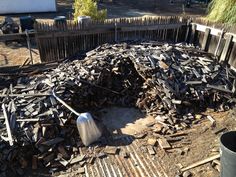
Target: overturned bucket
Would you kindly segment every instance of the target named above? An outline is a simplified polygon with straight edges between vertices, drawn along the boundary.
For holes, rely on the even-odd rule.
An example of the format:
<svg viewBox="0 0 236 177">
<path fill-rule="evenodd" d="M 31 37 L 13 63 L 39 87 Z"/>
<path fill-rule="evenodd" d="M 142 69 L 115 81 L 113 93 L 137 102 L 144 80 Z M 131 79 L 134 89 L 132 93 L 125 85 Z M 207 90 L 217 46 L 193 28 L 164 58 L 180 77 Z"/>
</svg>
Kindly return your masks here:
<svg viewBox="0 0 236 177">
<path fill-rule="evenodd" d="M 229 131 L 231 132 L 224 133 L 220 138 L 220 143 L 221 155 L 220 159 L 221 163 L 221 177 L 236 177 L 236 131 Z"/>
</svg>

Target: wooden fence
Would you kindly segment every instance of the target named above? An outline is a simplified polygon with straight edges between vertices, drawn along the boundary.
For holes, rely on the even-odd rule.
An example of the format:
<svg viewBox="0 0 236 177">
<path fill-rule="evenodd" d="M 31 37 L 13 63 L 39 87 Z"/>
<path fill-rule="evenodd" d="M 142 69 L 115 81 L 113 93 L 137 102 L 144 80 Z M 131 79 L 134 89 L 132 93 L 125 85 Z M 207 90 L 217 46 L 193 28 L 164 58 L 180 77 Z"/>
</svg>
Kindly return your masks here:
<svg viewBox="0 0 236 177">
<path fill-rule="evenodd" d="M 44 62 L 56 61 L 77 55 L 79 53 L 87 51 L 97 47 L 98 46 L 105 43 L 109 43 L 125 41 L 130 40 L 159 40 L 177 42 L 182 41 L 186 38 L 187 24 L 188 19 L 177 17 L 150 17 L 148 18 L 129 18 L 113 19 L 107 20 L 103 22 L 93 21 L 87 25 L 83 25 L 69 21 L 65 24 L 56 25 L 52 23 L 40 23 L 36 24 L 36 40 L 39 50 L 41 61 Z"/>
<path fill-rule="evenodd" d="M 36 26 L 36 39 L 42 63 L 44 62 L 58 61 L 70 57 L 75 56 L 80 53 L 93 49 L 102 44 L 107 43 L 119 42 L 129 40 L 155 40 L 173 42 L 181 42 L 186 41 L 201 47 L 203 50 L 212 54 L 219 60 L 227 63 L 236 68 L 236 35 L 234 34 L 236 31 L 236 26 L 217 23 L 213 23 L 200 19 L 192 19 L 192 22 L 186 18 L 172 17 L 150 17 L 148 18 L 130 18 L 112 19 L 101 22 L 93 21 L 85 26 L 80 24 L 74 23 L 70 21 L 63 25 L 58 25 L 46 23 L 38 23 Z"/>
<path fill-rule="evenodd" d="M 223 24 L 216 24 L 207 22 L 200 20 L 195 20 L 195 21 L 191 23 L 189 36 L 188 41 L 189 42 L 201 47 L 201 49 L 205 51 L 214 55 L 216 59 L 222 62 L 227 63 L 231 66 L 235 68 L 236 68 L 236 34 L 232 32 L 236 32 L 236 26 L 233 25 L 231 26 Z"/>
</svg>

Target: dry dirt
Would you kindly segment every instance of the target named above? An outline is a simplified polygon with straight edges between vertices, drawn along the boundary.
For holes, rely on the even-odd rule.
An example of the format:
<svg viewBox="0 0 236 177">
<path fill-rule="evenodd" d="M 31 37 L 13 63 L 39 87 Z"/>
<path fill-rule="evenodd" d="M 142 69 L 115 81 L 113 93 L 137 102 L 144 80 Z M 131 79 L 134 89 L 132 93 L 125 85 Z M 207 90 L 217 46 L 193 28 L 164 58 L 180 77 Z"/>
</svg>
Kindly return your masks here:
<svg viewBox="0 0 236 177">
<path fill-rule="evenodd" d="M 236 123 L 234 117 L 233 111 L 219 112 L 210 109 L 205 112 L 201 115 L 209 115 L 213 117 L 216 121 L 216 127 L 212 128 L 211 123 L 208 119 L 204 118 L 197 124 L 181 132 L 187 133 L 184 139 L 178 142 L 172 143 L 171 144 L 173 148 L 169 151 L 164 151 L 159 147 L 157 145 L 157 157 L 161 157 L 162 165 L 167 175 L 170 177 L 176 176 L 179 169 L 179 165 L 185 167 L 193 163 L 206 158 L 210 156 L 215 155 L 215 151 L 219 150 L 219 138 L 221 134 L 217 134 L 213 133 L 221 128 L 227 128 L 227 130 L 236 130 Z M 114 130 L 125 134 L 132 135 L 139 133 L 147 132 L 148 136 L 141 140 L 140 140 L 139 144 L 146 144 L 147 139 L 152 138 L 152 137 L 156 138 L 150 130 L 150 128 L 144 127 L 155 119 L 151 117 L 144 118 L 145 116 L 137 110 L 133 108 L 113 108 L 107 109 L 106 107 L 103 117 L 104 123 L 109 130 L 114 133 Z M 193 176 L 200 177 L 215 177 L 219 176 L 219 172 L 212 167 L 211 163 L 209 163 L 200 166 L 190 170 Z"/>
<path fill-rule="evenodd" d="M 227 128 L 227 130 L 236 130 L 236 123 L 235 119 L 236 109 L 229 111 L 216 113 L 215 111 L 210 109 L 203 113 L 203 115 L 211 115 L 216 121 L 216 127 L 212 128 L 209 119 L 204 118 L 198 123 L 189 128 L 180 132 L 185 133 L 184 139 L 174 143 L 170 143 L 172 147 L 170 150 L 163 150 L 157 143 L 154 147 L 156 154 L 154 155 L 149 155 L 145 148 L 147 145 L 147 140 L 151 138 L 157 138 L 150 129 L 147 124 L 154 120 L 152 117 L 145 118 L 145 115 L 135 108 L 111 107 L 102 110 L 100 115 L 105 125 L 104 129 L 106 133 L 104 138 L 108 140 L 105 145 L 121 148 L 121 152 L 125 151 L 131 154 L 128 159 L 123 159 L 121 154 L 117 155 L 108 155 L 108 157 L 101 159 L 97 158 L 94 164 L 88 164 L 85 166 L 86 172 L 82 175 L 75 175 L 76 176 L 84 176 L 88 177 L 92 176 L 96 177 L 115 176 L 139 176 L 144 177 L 148 176 L 167 177 L 178 177 L 175 175 L 179 174 L 180 166 L 185 167 L 193 163 L 214 155 L 219 152 L 219 138 L 221 133 L 216 135 L 215 131 L 221 128 Z M 212 167 L 211 163 L 208 163 L 189 170 L 193 177 L 219 177 L 220 173 L 216 169 Z M 27 176 L 50 176 L 47 169 L 36 171 L 30 171 Z M 62 168 L 59 173 L 55 173 L 53 176 L 69 177 L 74 175 L 73 173 L 64 172 Z M 80 154 L 87 154 L 89 150 L 93 152 L 93 145 L 92 148 L 80 148 Z M 136 139 L 136 134 L 147 134 L 147 136 L 140 139 Z M 94 151 L 99 152 L 103 151 L 103 147 L 100 148 L 95 145 L 96 149 Z M 118 141 L 123 137 L 124 137 L 122 141 Z M 113 137 L 112 141 L 108 138 Z M 74 165 L 72 169 L 77 168 Z"/>
<path fill-rule="evenodd" d="M 4 43 L 0 43 L 0 66 L 18 65 L 22 65 L 26 60 L 27 58 L 31 58 L 30 57 L 29 51 L 26 44 L 22 43 L 13 42 L 6 45 Z M 40 57 L 37 49 L 31 49 L 33 50 L 32 55 L 33 53 L 33 62 L 35 63 L 39 63 L 40 61 Z"/>
</svg>

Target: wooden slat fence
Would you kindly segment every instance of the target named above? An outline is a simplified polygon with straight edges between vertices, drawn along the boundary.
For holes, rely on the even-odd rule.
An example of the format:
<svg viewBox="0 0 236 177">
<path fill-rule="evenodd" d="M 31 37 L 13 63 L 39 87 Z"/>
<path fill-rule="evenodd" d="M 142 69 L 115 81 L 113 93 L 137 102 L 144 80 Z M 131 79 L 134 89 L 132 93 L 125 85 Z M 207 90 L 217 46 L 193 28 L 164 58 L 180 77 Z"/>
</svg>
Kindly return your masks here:
<svg viewBox="0 0 236 177">
<path fill-rule="evenodd" d="M 36 39 L 42 63 L 43 62 L 56 61 L 77 55 L 78 54 L 92 49 L 102 44 L 107 43 L 119 42 L 123 41 L 132 40 L 154 40 L 171 41 L 176 42 L 183 41 L 185 37 L 187 28 L 187 19 L 179 17 L 150 17 L 146 18 L 128 18 L 112 19 L 106 20 L 102 22 L 98 21 L 92 21 L 86 25 L 79 24 L 68 20 L 66 24 L 56 25 L 52 23 L 40 23 L 36 24 Z"/>
<path fill-rule="evenodd" d="M 196 45 L 196 46 L 200 46 L 202 50 L 203 50 L 214 55 L 216 59 L 227 64 L 228 64 L 233 67 L 236 68 L 236 26 L 234 25 L 215 23 L 210 22 L 200 19 L 194 19 L 190 26 L 189 25 L 190 31 L 187 41 Z"/>
</svg>

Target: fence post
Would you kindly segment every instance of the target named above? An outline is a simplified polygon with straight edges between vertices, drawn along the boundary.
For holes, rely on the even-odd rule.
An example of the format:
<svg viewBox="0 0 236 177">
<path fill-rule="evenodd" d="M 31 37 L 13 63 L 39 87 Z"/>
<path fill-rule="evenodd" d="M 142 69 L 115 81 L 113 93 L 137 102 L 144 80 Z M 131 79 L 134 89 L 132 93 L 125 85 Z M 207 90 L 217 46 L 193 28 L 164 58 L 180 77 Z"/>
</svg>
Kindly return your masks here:
<svg viewBox="0 0 236 177">
<path fill-rule="evenodd" d="M 218 55 L 219 48 L 224 35 L 224 29 L 222 29 L 219 39 L 215 52 L 214 55 L 216 58 Z"/>
<path fill-rule="evenodd" d="M 197 30 L 197 25 L 196 24 L 192 24 L 192 29 L 191 34 L 190 43 L 193 43 L 191 44 L 195 43 L 195 41 Z"/>
<path fill-rule="evenodd" d="M 187 28 L 186 26 L 187 30 L 186 28 L 185 42 L 188 42 L 190 29 L 191 27 L 191 20 L 188 20 L 187 23 Z"/>
<path fill-rule="evenodd" d="M 227 57 L 231 44 L 233 39 L 233 35 L 229 35 L 227 39 L 222 53 L 220 59 L 220 61 L 227 62 Z"/>
<path fill-rule="evenodd" d="M 33 59 L 31 46 L 29 34 L 27 28 L 25 31 L 27 39 L 27 44 L 30 56 L 31 62 L 32 65 L 33 63 Z"/>
<path fill-rule="evenodd" d="M 115 21 L 115 42 L 117 42 L 117 23 Z"/>
<path fill-rule="evenodd" d="M 205 51 L 206 51 L 208 40 L 209 42 L 210 32 L 211 32 L 210 28 L 206 28 L 205 31 L 204 38 L 203 39 L 202 50 Z"/>
</svg>

